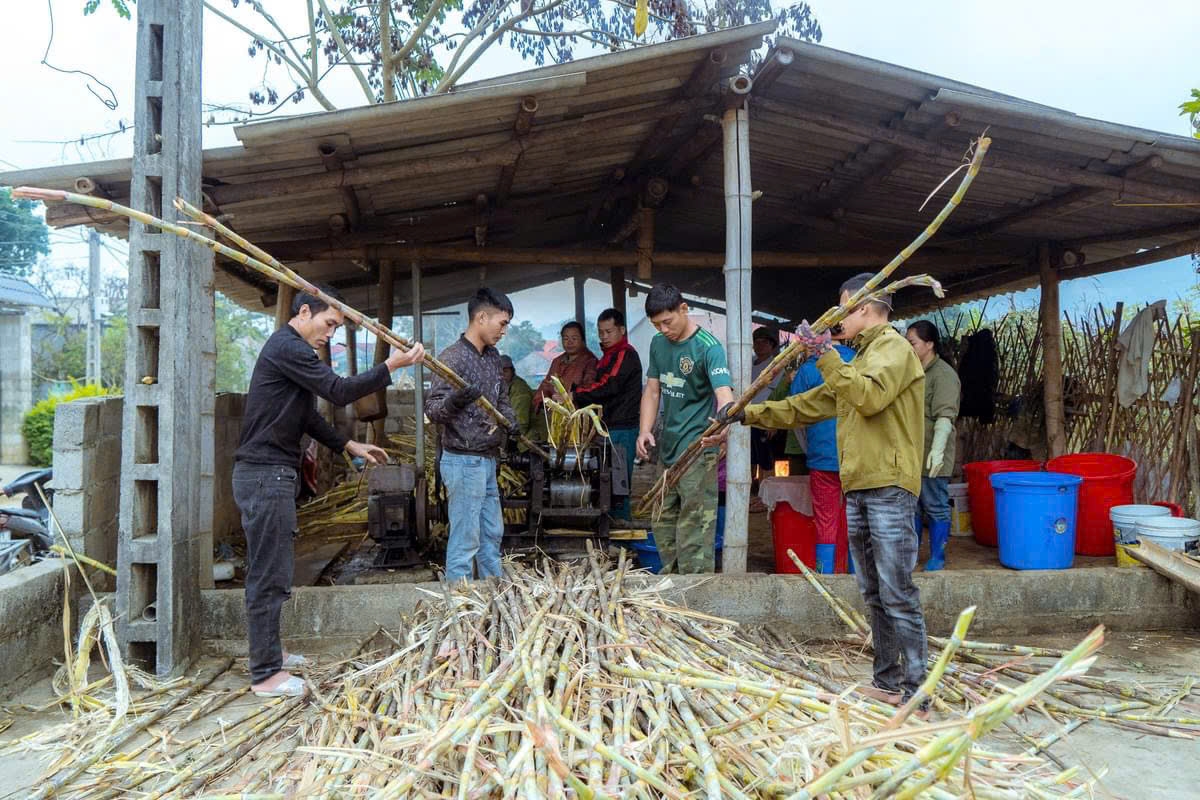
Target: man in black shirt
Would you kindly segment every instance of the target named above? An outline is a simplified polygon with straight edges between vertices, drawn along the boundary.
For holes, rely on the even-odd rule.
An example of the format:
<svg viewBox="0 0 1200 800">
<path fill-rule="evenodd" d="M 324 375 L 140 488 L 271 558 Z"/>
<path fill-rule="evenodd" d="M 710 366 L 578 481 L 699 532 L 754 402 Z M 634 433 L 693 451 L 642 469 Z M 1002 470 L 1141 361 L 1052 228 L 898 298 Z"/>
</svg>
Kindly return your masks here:
<svg viewBox="0 0 1200 800">
<path fill-rule="evenodd" d="M 297 527 L 295 504 L 302 437 L 305 433 L 334 451 L 364 458 L 369 463 L 384 463 L 387 454 L 379 447 L 351 440 L 335 431 L 316 410 L 315 395 L 341 407 L 391 384 L 390 372 L 420 362 L 425 352 L 419 342 L 406 352 L 394 351 L 388 359 L 365 372 L 345 379 L 317 358 L 316 349 L 326 345 L 345 319 L 342 313 L 311 294 L 299 293 L 293 301 L 291 320 L 267 340 L 256 361 L 247 395 L 242 429 L 233 472 L 233 489 L 247 543 L 245 587 L 252 689 L 260 696 L 300 696 L 306 692 L 303 682 L 285 670 L 306 665 L 303 656 L 283 653 L 279 628 L 281 605 L 290 596 L 293 577 L 293 537 Z"/>
</svg>

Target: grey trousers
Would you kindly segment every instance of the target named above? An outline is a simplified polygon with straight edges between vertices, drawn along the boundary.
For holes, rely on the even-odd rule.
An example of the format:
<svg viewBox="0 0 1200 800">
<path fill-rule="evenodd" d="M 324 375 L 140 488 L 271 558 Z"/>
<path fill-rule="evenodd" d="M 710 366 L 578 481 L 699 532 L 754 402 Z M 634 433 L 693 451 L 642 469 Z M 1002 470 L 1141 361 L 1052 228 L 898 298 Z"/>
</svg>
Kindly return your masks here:
<svg viewBox="0 0 1200 800">
<path fill-rule="evenodd" d="M 287 466 L 262 465 L 237 462 L 233 470 L 234 499 L 239 509 L 247 545 L 245 587 L 249 648 L 249 665 L 252 683 L 259 683 L 281 670 L 283 654 L 280 632 L 280 614 L 282 605 L 291 595 L 294 571 L 294 536 L 298 528 L 295 502 L 299 488 L 297 469 Z"/>
<path fill-rule="evenodd" d="M 900 692 L 905 701 L 915 693 L 925 678 L 927 662 L 927 636 L 919 592 L 911 578 L 917 562 L 918 536 L 914 529 L 914 517 L 918 501 L 916 496 L 898 486 L 846 492 L 849 545 L 854 561 L 858 587 L 871 614 L 874 646 L 874 686 L 889 692 Z"/>
</svg>

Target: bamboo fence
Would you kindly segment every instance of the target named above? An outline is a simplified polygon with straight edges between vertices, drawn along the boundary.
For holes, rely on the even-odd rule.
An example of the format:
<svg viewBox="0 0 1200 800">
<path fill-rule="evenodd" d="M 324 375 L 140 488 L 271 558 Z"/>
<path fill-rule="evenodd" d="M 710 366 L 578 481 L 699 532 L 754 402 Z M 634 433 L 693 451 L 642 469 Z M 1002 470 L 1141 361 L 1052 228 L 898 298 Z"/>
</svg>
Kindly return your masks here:
<svg viewBox="0 0 1200 800">
<path fill-rule="evenodd" d="M 1132 318 L 1119 303 L 1113 310 L 1099 305 L 1084 313 L 1063 315 L 1064 398 L 1068 452 L 1109 452 L 1133 458 L 1140 467 L 1133 487 L 1136 502 L 1170 501 L 1179 504 L 1195 516 L 1200 498 L 1200 387 L 1200 332 L 1189 315 L 1157 319 L 1149 375 L 1149 390 L 1127 408 L 1117 403 L 1117 377 L 1120 353 L 1117 344 L 1120 328 Z M 1041 328 L 1029 313 L 1010 313 L 991 326 L 995 335 L 1000 369 L 995 423 L 988 425 L 965 419 L 960 424 L 963 463 L 1017 456 L 1012 445 L 1028 450 L 1034 458 L 1045 458 Z"/>
</svg>

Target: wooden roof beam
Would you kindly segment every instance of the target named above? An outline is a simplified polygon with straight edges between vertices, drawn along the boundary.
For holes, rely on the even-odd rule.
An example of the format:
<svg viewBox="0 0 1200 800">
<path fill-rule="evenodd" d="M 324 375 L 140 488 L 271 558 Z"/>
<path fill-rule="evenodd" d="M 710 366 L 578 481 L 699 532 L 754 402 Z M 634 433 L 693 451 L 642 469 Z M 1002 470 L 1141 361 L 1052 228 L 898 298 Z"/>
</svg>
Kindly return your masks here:
<svg viewBox="0 0 1200 800">
<path fill-rule="evenodd" d="M 1124 196 L 1138 196 L 1169 203 L 1200 203 L 1200 192 L 1063 165 L 1055 162 L 1000 153 L 993 150 L 988 156 L 985 171 L 1028 177 L 1078 186 L 1109 190 Z M 920 137 L 890 129 L 884 126 L 848 119 L 832 114 L 812 111 L 792 104 L 763 99 L 755 104 L 766 112 L 785 116 L 784 124 L 829 128 L 891 144 L 927 157 L 955 162 L 961 161 L 963 154 L 960 149 L 929 142 Z"/>
<path fill-rule="evenodd" d="M 722 49 L 714 49 L 708 53 L 704 59 L 697 64 L 680 90 L 677 99 L 682 105 L 669 114 L 660 118 L 651 132 L 642 142 L 632 159 L 624 165 L 618 167 L 614 175 L 620 173 L 614 184 L 596 196 L 584 219 L 584 230 L 590 230 L 595 226 L 603 212 L 609 210 L 618 198 L 618 194 L 628 181 L 637 182 L 642 169 L 670 137 L 679 120 L 692 110 L 691 101 L 709 91 L 729 58 Z M 633 218 L 637 217 L 636 209 Z"/>
<path fill-rule="evenodd" d="M 1086 203 L 1093 205 L 1104 202 L 1116 195 L 1110 190 L 1090 188 L 1076 188 L 1042 202 L 1019 210 L 985 223 L 954 233 L 955 236 L 978 238 L 993 234 L 1032 219 L 1062 216 L 1075 206 Z M 1118 175 L 1124 178 L 1134 178 L 1157 169 L 1162 166 L 1163 160 L 1160 155 L 1153 155 L 1120 171 Z"/>
<path fill-rule="evenodd" d="M 618 250 L 597 249 L 492 247 L 480 248 L 469 245 L 393 245 L 330 247 L 295 258 L 307 262 L 347 260 L 366 261 L 382 258 L 418 259 L 430 263 L 556 265 L 583 267 L 606 267 L 627 265 L 633 261 L 630 253 Z M 885 262 L 895 254 L 891 250 L 841 253 L 812 253 L 755 251 L 754 258 L 755 267 L 815 269 L 868 267 Z M 954 253 L 918 254 L 911 259 L 914 266 L 980 267 L 1007 264 L 1026 259 L 1025 254 L 976 256 Z M 708 269 L 724 267 L 725 252 L 685 251 L 655 251 L 654 262 L 655 267 Z M 284 248 L 275 248 L 280 254 L 288 251 Z"/>
</svg>

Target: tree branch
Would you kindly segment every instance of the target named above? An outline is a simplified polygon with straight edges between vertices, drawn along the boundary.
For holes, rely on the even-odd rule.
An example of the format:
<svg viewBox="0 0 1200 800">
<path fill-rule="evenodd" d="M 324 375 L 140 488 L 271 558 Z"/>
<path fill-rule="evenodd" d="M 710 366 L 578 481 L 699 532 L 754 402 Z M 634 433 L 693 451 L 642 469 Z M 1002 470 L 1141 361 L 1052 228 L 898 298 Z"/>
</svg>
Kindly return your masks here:
<svg viewBox="0 0 1200 800">
<path fill-rule="evenodd" d="M 361 69 L 352 60 L 352 56 L 341 35 L 325 0 L 318 0 L 319 5 L 327 20 L 329 29 L 338 48 L 339 52 L 349 65 L 354 73 L 369 103 L 376 103 L 377 99 Z"/>
<path fill-rule="evenodd" d="M 406 59 L 444 4 L 446 0 L 435 0 L 431 4 L 429 11 L 421 21 L 400 50 L 394 55 L 394 62 L 402 62 Z"/>
<path fill-rule="evenodd" d="M 267 49 L 278 56 L 288 68 L 292 72 L 303 81 L 314 97 L 322 106 L 326 110 L 335 110 L 336 108 L 319 89 L 317 76 L 295 62 L 288 53 L 240 22 L 214 7 L 210 0 L 204 0 L 203 5 L 206 10 L 213 13 L 248 36 L 254 41 L 260 42 Z"/>
<path fill-rule="evenodd" d="M 256 12 L 260 14 L 279 34 L 282 41 L 286 42 L 289 48 L 293 53 L 298 63 L 303 63 L 304 59 L 295 46 L 271 14 L 265 10 L 261 2 L 252 2 L 252 6 Z"/>
<path fill-rule="evenodd" d="M 439 83 L 435 93 L 441 93 L 452 87 L 483 53 L 487 49 L 506 32 L 524 20 L 548 12 L 561 5 L 566 0 L 551 0 L 546 5 L 538 7 L 531 6 L 529 11 L 513 17 L 498 27 L 483 40 L 461 66 L 452 72 L 448 68 L 447 73 Z"/>
<path fill-rule="evenodd" d="M 318 59 L 319 41 L 317 37 L 315 25 L 315 14 L 312 0 L 307 0 L 308 22 L 309 34 L 310 69 L 313 80 L 315 84 L 318 70 Z"/>
<path fill-rule="evenodd" d="M 391 0 L 377 0 L 379 19 L 378 25 L 379 31 L 383 90 L 385 102 L 392 102 L 396 100 L 395 84 L 393 75 L 394 71 L 391 41 Z"/>
</svg>

